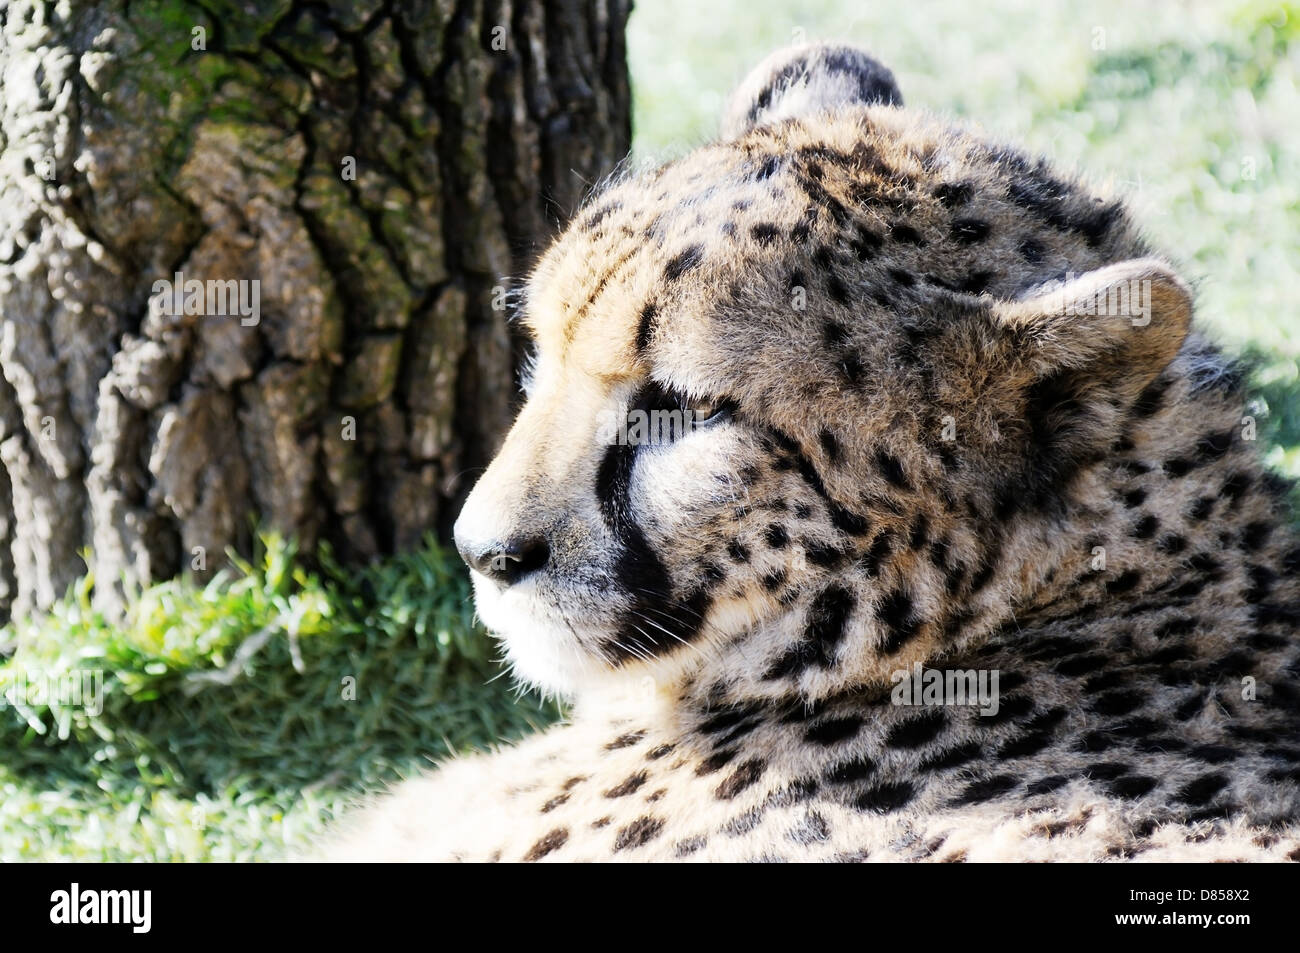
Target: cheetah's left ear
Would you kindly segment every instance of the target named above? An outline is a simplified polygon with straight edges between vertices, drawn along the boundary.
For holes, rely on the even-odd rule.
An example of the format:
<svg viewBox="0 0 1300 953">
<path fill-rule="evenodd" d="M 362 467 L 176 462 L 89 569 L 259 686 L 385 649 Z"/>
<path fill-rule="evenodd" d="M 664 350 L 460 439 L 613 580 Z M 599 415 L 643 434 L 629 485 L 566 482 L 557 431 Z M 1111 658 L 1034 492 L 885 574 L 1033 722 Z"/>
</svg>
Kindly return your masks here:
<svg viewBox="0 0 1300 953">
<path fill-rule="evenodd" d="M 891 71 L 861 50 L 847 45 L 815 44 L 778 50 L 753 69 L 730 96 L 722 117 L 721 135 L 724 140 L 734 139 L 757 126 L 783 119 L 808 115 L 841 106 L 878 104 L 900 106 L 904 103 Z"/>
<path fill-rule="evenodd" d="M 1130 404 L 1174 360 L 1189 330 L 1193 300 L 1188 286 L 1163 262 L 1152 257 L 1117 263 L 1038 290 L 1025 299 L 996 306 L 997 321 L 1014 337 L 1017 361 L 1032 378 L 1040 380 L 1061 375 L 1084 378 L 1124 404 Z"/>
</svg>

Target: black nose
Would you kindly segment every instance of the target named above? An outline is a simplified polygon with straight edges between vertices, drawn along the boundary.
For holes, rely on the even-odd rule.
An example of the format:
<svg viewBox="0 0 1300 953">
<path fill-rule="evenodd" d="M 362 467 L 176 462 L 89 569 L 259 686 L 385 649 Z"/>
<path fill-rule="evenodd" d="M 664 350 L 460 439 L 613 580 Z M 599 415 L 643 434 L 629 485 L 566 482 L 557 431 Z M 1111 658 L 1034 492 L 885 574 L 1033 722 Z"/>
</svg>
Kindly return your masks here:
<svg viewBox="0 0 1300 953">
<path fill-rule="evenodd" d="M 476 571 L 504 586 L 512 585 L 545 565 L 549 557 L 549 547 L 545 539 L 538 537 L 512 539 L 479 548 L 457 542 L 457 549 L 462 559 Z"/>
</svg>

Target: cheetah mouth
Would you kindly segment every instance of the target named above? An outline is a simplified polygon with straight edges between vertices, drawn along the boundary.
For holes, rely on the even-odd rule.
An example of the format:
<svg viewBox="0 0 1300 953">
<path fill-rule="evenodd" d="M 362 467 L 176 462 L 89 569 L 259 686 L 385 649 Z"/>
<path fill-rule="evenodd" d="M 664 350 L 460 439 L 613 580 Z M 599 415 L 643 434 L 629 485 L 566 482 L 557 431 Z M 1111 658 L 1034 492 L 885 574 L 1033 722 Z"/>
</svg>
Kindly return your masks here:
<svg viewBox="0 0 1300 953">
<path fill-rule="evenodd" d="M 586 680 L 639 663 L 647 663 L 692 646 L 705 629 L 711 598 L 703 588 L 685 597 L 676 594 L 653 574 L 634 574 L 633 569 L 645 570 L 644 562 L 607 576 L 602 572 L 592 579 L 570 580 L 561 591 L 533 580 L 504 589 L 474 572 L 475 606 L 480 620 L 504 649 L 504 660 L 518 679 L 549 691 L 568 692 Z"/>
</svg>

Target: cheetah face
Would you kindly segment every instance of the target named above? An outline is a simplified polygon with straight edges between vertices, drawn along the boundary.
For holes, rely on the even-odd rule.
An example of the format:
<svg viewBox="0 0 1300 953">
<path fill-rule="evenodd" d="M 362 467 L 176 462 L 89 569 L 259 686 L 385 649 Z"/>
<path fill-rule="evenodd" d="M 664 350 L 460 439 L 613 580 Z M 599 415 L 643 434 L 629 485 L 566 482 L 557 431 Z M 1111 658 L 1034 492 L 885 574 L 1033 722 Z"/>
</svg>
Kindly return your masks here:
<svg viewBox="0 0 1300 953">
<path fill-rule="evenodd" d="M 779 67 L 775 87 L 747 81 L 727 123 L 737 136 L 603 191 L 543 258 L 529 283 L 523 316 L 537 348 L 526 403 L 498 455 L 472 492 L 455 527 L 456 546 L 472 568 L 478 614 L 500 639 L 517 677 L 546 689 L 572 695 L 607 679 L 646 676 L 672 685 L 687 672 L 751 695 L 815 697 L 872 680 L 957 644 L 954 634 L 1019 583 L 1051 569 L 1039 539 L 1035 566 L 1017 562 L 1016 520 L 1060 536 L 1071 480 L 1101 459 L 1122 430 L 1125 413 L 1180 348 L 1190 315 L 1186 288 L 1162 263 L 1145 259 L 1120 210 L 1070 184 L 1045 214 L 1026 215 L 1023 180 L 1041 185 L 1045 174 L 1022 159 L 902 111 L 887 72 L 859 52 L 813 48 L 801 70 Z M 1147 307 L 1141 323 L 1119 312 L 1078 321 L 1062 303 L 1088 300 L 1145 281 Z M 1043 284 L 1070 270 L 1083 275 L 1059 287 Z"/>
</svg>

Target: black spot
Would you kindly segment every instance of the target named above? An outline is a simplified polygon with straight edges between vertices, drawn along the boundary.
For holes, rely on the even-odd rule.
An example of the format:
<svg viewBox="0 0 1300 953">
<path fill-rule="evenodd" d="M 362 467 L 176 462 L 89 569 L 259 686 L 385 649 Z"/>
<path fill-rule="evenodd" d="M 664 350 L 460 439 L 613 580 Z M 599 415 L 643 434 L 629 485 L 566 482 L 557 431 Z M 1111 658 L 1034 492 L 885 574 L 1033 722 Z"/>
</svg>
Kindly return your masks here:
<svg viewBox="0 0 1300 953">
<path fill-rule="evenodd" d="M 822 591 L 813 601 L 808 610 L 805 640 L 785 652 L 767 672 L 765 678 L 770 679 L 787 677 L 815 664 L 823 668 L 829 668 L 834 664 L 836 648 L 844 636 L 846 623 L 856 604 L 853 595 L 840 584 L 832 584 Z"/>
<path fill-rule="evenodd" d="M 819 441 L 824 452 L 831 463 L 835 463 L 839 461 L 841 454 L 840 446 L 833 432 L 828 429 L 822 429 L 819 435 Z"/>
<path fill-rule="evenodd" d="M 738 539 L 733 539 L 728 542 L 727 550 L 730 557 L 735 561 L 739 563 L 745 563 L 749 561 L 750 557 L 750 550 Z"/>
<path fill-rule="evenodd" d="M 712 716 L 699 725 L 698 730 L 703 733 L 711 735 L 725 731 L 752 716 L 755 712 L 753 708 L 746 706 L 739 706 Z"/>
<path fill-rule="evenodd" d="M 1139 692 L 1127 690 L 1107 692 L 1093 699 L 1089 707 L 1095 712 L 1105 715 L 1121 715 L 1129 713 L 1141 705 L 1143 697 Z"/>
<path fill-rule="evenodd" d="M 910 490 L 911 486 L 907 478 L 900 461 L 883 449 L 878 449 L 875 456 L 877 465 L 881 473 L 890 484 L 902 490 Z"/>
<path fill-rule="evenodd" d="M 878 235 L 868 230 L 859 227 L 856 238 L 850 240 L 850 245 L 859 261 L 865 261 L 873 259 L 883 245 L 883 239 Z"/>
<path fill-rule="evenodd" d="M 1046 254 L 1043 247 L 1039 242 L 1032 240 L 1025 240 L 1018 245 L 1018 250 L 1021 255 L 1027 262 L 1035 264 L 1041 263 Z"/>
<path fill-rule="evenodd" d="M 838 504 L 831 502 L 828 507 L 831 523 L 837 529 L 854 536 L 861 536 L 867 531 L 869 524 L 865 517 L 846 509 Z"/>
<path fill-rule="evenodd" d="M 823 816 L 819 812 L 809 811 L 797 825 L 788 832 L 788 838 L 798 844 L 807 846 L 824 841 L 830 837 L 830 826 Z"/>
<path fill-rule="evenodd" d="M 1237 504 L 1254 483 L 1254 479 L 1250 474 L 1238 472 L 1230 475 L 1221 487 L 1220 495 L 1228 497 L 1233 504 Z"/>
<path fill-rule="evenodd" d="M 837 784 L 843 784 L 850 783 L 864 779 L 875 773 L 877 766 L 870 758 L 864 756 L 854 760 L 838 764 L 827 771 L 825 778 L 828 783 Z"/>
<path fill-rule="evenodd" d="M 1123 501 L 1126 507 L 1130 508 L 1134 508 L 1142 504 L 1147 499 L 1147 491 L 1142 488 L 1137 488 L 1126 492 L 1123 496 Z"/>
<path fill-rule="evenodd" d="M 1171 384 L 1171 378 L 1158 377 L 1145 388 L 1134 402 L 1132 410 L 1134 416 L 1140 419 L 1152 416 L 1162 407 L 1165 396 Z"/>
<path fill-rule="evenodd" d="M 1153 537 L 1158 529 L 1160 524 L 1158 518 L 1153 515 L 1148 514 L 1141 519 L 1134 527 L 1131 534 L 1138 539 L 1149 539 Z"/>
<path fill-rule="evenodd" d="M 967 786 L 964 791 L 950 802 L 953 807 L 982 803 L 1014 789 L 1020 782 L 1018 778 L 1011 775 L 1000 774 L 991 776 L 974 782 Z"/>
<path fill-rule="evenodd" d="M 1120 576 L 1106 584 L 1107 591 L 1111 594 L 1120 594 L 1128 592 L 1135 588 L 1141 579 L 1141 574 L 1135 570 L 1127 570 L 1119 575 Z"/>
<path fill-rule="evenodd" d="M 626 849 L 633 849 L 644 845 L 659 835 L 664 828 L 664 821 L 654 817 L 644 816 L 632 822 L 617 833 L 614 846 L 615 851 L 620 851 Z"/>
<path fill-rule="evenodd" d="M 1248 552 L 1254 552 L 1262 547 L 1273 530 L 1273 526 L 1267 523 L 1257 521 L 1250 523 L 1242 530 L 1241 547 Z"/>
<path fill-rule="evenodd" d="M 985 240 L 989 234 L 991 229 L 987 222 L 971 218 L 963 218 L 952 221 L 950 233 L 953 238 L 965 244 L 972 244 Z"/>
<path fill-rule="evenodd" d="M 878 573 L 883 560 L 891 553 L 893 542 L 893 536 L 887 531 L 882 531 L 873 541 L 871 545 L 861 558 L 860 563 L 868 576 L 874 576 Z"/>
<path fill-rule="evenodd" d="M 881 783 L 860 794 L 854 803 L 857 809 L 863 811 L 871 811 L 883 814 L 898 810 L 906 806 L 912 799 L 915 793 L 912 785 L 904 781 L 892 783 Z"/>
<path fill-rule="evenodd" d="M 926 243 L 920 234 L 913 228 L 905 224 L 897 223 L 890 227 L 889 234 L 893 240 L 920 247 L 924 247 Z"/>
<path fill-rule="evenodd" d="M 523 857 L 523 862 L 536 862 L 560 847 L 568 841 L 569 833 L 566 828 L 557 828 L 550 831 L 536 842 Z"/>
<path fill-rule="evenodd" d="M 606 750 L 616 750 L 632 746 L 641 740 L 645 735 L 645 730 L 641 730 L 623 734 L 604 746 Z"/>
<path fill-rule="evenodd" d="M 815 565 L 822 568 L 832 568 L 839 564 L 847 555 L 844 551 L 819 541 L 801 540 L 807 559 Z"/>
<path fill-rule="evenodd" d="M 945 208 L 953 208 L 968 203 L 973 196 L 973 187 L 967 183 L 945 183 L 935 187 L 933 194 Z"/>
<path fill-rule="evenodd" d="M 884 645 L 885 652 L 895 653 L 916 635 L 921 621 L 914 615 L 912 598 L 901 589 L 890 593 L 883 598 L 876 611 L 877 616 L 888 629 Z"/>
<path fill-rule="evenodd" d="M 1121 763 L 1109 762 L 1090 765 L 1085 769 L 1085 773 L 1092 779 L 1104 781 L 1110 781 L 1129 773 L 1129 767 Z"/>
<path fill-rule="evenodd" d="M 903 721 L 893 726 L 886 735 L 886 744 L 891 747 L 910 748 L 920 747 L 932 741 L 947 727 L 947 719 L 943 711 L 930 711 L 918 717 Z"/>
<path fill-rule="evenodd" d="M 751 236 L 763 246 L 769 245 L 776 241 L 780 234 L 780 230 L 778 226 L 770 223 L 762 223 L 754 225 L 751 229 Z"/>
<path fill-rule="evenodd" d="M 828 746 L 841 742 L 856 735 L 863 725 L 863 719 L 853 716 L 828 719 L 809 728 L 803 738 L 810 743 Z"/>
<path fill-rule="evenodd" d="M 700 264 L 703 258 L 703 246 L 699 244 L 694 244 L 685 249 L 668 262 L 664 271 L 664 279 L 668 281 L 674 281 L 693 268 Z"/>
<path fill-rule="evenodd" d="M 773 523 L 768 526 L 765 535 L 765 539 L 768 545 L 774 549 L 782 549 L 788 544 L 788 535 L 785 529 L 781 524 Z"/>
<path fill-rule="evenodd" d="M 602 206 L 591 213 L 583 223 L 581 227 L 583 231 L 591 231 L 595 230 L 602 220 L 615 211 L 621 208 L 621 203 L 617 201 L 612 201 Z"/>
<path fill-rule="evenodd" d="M 701 835 L 679 841 L 674 848 L 675 856 L 679 858 L 686 857 L 696 852 L 704 847 L 707 843 L 707 838 Z"/>
<path fill-rule="evenodd" d="M 1179 636 L 1187 634 L 1193 631 L 1197 624 L 1197 619 L 1190 617 L 1183 616 L 1169 619 L 1162 623 L 1155 629 L 1154 634 L 1157 639 L 1162 639 L 1172 636 Z"/>
<path fill-rule="evenodd" d="M 761 759 L 755 758 L 741 763 L 730 776 L 721 783 L 715 791 L 715 796 L 720 799 L 732 799 L 756 782 L 761 776 L 767 764 Z"/>
<path fill-rule="evenodd" d="M 750 832 L 761 823 L 764 812 L 760 806 L 749 810 L 737 817 L 729 821 L 720 828 L 721 832 L 733 837 L 738 837 Z"/>
<path fill-rule="evenodd" d="M 724 767 L 734 759 L 737 753 L 736 749 L 716 753 L 705 759 L 698 764 L 694 773 L 698 776 L 705 776 L 714 773 Z"/>
<path fill-rule="evenodd" d="M 646 753 L 647 760 L 657 760 L 665 756 L 673 751 L 675 746 L 671 744 L 663 744 Z"/>
<path fill-rule="evenodd" d="M 1181 552 L 1185 550 L 1187 544 L 1185 538 L 1176 534 L 1170 534 L 1161 538 L 1157 543 L 1157 549 L 1163 553 L 1173 555 Z"/>
<path fill-rule="evenodd" d="M 1056 726 L 1064 719 L 1066 712 L 1061 708 L 1054 708 L 1033 718 L 1024 724 L 1025 734 L 1006 741 L 998 753 L 999 758 L 1008 758 L 1023 757 L 1035 754 L 1047 746 L 1053 738 Z"/>
<path fill-rule="evenodd" d="M 1176 794 L 1177 799 L 1194 806 L 1201 806 L 1207 804 L 1217 794 L 1229 784 L 1228 776 L 1218 773 L 1204 776 L 1188 783 L 1181 788 Z"/>
<path fill-rule="evenodd" d="M 926 771 L 942 770 L 963 765 L 979 757 L 982 752 L 982 746 L 977 742 L 968 742 L 961 745 L 930 755 L 919 766 L 919 770 Z"/>
<path fill-rule="evenodd" d="M 913 549 L 920 549 L 925 542 L 928 534 L 929 525 L 928 516 L 924 513 L 918 513 L 913 520 L 909 529 L 909 546 Z"/>
<path fill-rule="evenodd" d="M 850 297 L 847 289 L 843 282 L 835 275 L 829 275 L 826 280 L 827 290 L 833 300 L 840 304 L 849 304 Z"/>
<path fill-rule="evenodd" d="M 1203 580 L 1192 580 L 1183 584 L 1172 590 L 1169 594 L 1170 598 L 1175 599 L 1191 598 L 1197 596 L 1205 588 L 1206 582 Z"/>
<path fill-rule="evenodd" d="M 755 173 L 754 177 L 756 181 L 761 181 L 771 177 L 779 169 L 781 162 L 781 156 L 771 155 L 766 158 Z"/>
<path fill-rule="evenodd" d="M 1194 758 L 1214 764 L 1219 764 L 1234 760 L 1240 755 L 1236 749 L 1223 745 L 1207 744 L 1194 747 L 1188 752 Z"/>
<path fill-rule="evenodd" d="M 642 771 L 630 776 L 614 787 L 603 792 L 606 798 L 617 798 L 627 796 L 635 792 L 647 782 L 648 776 L 646 772 Z"/>
<path fill-rule="evenodd" d="M 891 268 L 886 271 L 891 279 L 896 283 L 904 287 L 912 287 L 915 283 L 915 277 L 911 274 L 903 270 L 895 268 Z"/>
<path fill-rule="evenodd" d="M 1033 710 L 1034 706 L 1033 699 L 1026 695 L 1014 695 L 1009 698 L 1003 698 L 996 713 L 982 716 L 979 721 L 981 725 L 999 725 L 1020 718 Z"/>
<path fill-rule="evenodd" d="M 1070 778 L 1066 775 L 1052 775 L 1031 782 L 1026 789 L 1027 794 L 1034 795 L 1046 794 L 1057 790 L 1069 782 Z"/>
<path fill-rule="evenodd" d="M 1151 791 L 1158 783 L 1155 779 L 1140 775 L 1125 775 L 1112 780 L 1108 787 L 1110 792 L 1119 797 L 1130 799 L 1136 799 Z"/>
</svg>

